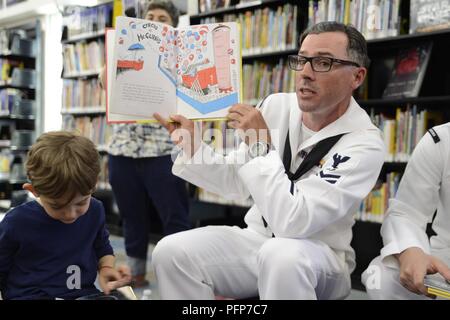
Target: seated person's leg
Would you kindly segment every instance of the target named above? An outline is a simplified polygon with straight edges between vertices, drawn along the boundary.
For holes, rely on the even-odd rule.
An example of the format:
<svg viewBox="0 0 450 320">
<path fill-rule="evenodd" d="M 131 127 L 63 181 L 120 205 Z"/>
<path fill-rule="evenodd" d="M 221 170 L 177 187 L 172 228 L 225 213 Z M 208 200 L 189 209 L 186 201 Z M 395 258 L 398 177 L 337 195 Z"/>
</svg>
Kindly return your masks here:
<svg viewBox="0 0 450 320">
<path fill-rule="evenodd" d="M 261 299 L 343 299 L 350 293 L 351 285 L 350 277 L 346 263 L 339 258 L 327 245 L 320 241 L 315 240 L 301 239 L 272 238 L 263 245 L 258 254 L 258 285 Z"/>
<path fill-rule="evenodd" d="M 237 227 L 221 226 L 208 226 L 178 233 L 167 236 L 160 241 L 155 248 L 152 255 L 152 261 L 162 299 L 214 299 L 216 295 L 232 298 L 246 298 L 258 295 L 256 274 L 257 270 L 256 252 L 267 238 L 258 234 Z"/>
<path fill-rule="evenodd" d="M 388 267 L 382 263 L 380 256 L 378 256 L 372 261 L 367 269 L 362 273 L 361 280 L 366 289 L 370 299 L 379 300 L 405 299 L 412 300 L 430 299 L 422 295 L 418 295 L 406 289 L 400 282 L 399 268 Z"/>
</svg>

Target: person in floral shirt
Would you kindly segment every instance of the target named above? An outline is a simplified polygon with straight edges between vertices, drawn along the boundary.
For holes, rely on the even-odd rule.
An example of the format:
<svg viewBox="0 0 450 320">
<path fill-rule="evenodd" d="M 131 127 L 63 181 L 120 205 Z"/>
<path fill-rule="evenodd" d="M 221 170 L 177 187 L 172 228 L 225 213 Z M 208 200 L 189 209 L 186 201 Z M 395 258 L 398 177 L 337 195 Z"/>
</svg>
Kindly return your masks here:
<svg viewBox="0 0 450 320">
<path fill-rule="evenodd" d="M 163 229 L 163 235 L 166 235 L 189 229 L 190 223 L 188 201 L 188 195 L 185 181 L 173 175 L 171 171 L 172 166 L 171 153 L 174 148 L 167 131 L 160 124 L 116 124 L 113 129 L 113 133 L 109 148 L 109 179 L 123 222 L 126 254 L 132 274 L 132 283 L 134 287 L 142 287 L 149 284 L 145 278 L 150 225 L 152 212 L 157 213 L 161 220 Z M 154 1 L 149 2 L 145 18 L 149 20 L 170 24 L 174 26 L 178 24 L 179 11 L 170 1 Z"/>
</svg>

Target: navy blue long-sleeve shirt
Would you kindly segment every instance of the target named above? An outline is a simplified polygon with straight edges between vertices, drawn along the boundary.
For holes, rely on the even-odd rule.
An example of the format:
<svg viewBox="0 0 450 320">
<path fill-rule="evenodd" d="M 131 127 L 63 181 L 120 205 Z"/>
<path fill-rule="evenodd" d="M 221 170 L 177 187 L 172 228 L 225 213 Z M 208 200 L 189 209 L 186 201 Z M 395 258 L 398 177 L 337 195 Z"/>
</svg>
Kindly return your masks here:
<svg viewBox="0 0 450 320">
<path fill-rule="evenodd" d="M 105 226 L 105 215 L 102 203 L 91 197 L 89 210 L 72 224 L 66 224 L 50 217 L 38 202 L 32 201 L 17 207 L 7 213 L 0 225 L 0 287 L 3 299 L 49 299 L 56 298 L 71 299 L 98 292 L 94 284 L 96 278 L 99 259 L 106 255 L 113 255 L 113 250 L 109 241 L 109 234 Z M 77 290 L 75 278 L 77 271 L 73 270 L 79 270 L 81 288 Z"/>
</svg>

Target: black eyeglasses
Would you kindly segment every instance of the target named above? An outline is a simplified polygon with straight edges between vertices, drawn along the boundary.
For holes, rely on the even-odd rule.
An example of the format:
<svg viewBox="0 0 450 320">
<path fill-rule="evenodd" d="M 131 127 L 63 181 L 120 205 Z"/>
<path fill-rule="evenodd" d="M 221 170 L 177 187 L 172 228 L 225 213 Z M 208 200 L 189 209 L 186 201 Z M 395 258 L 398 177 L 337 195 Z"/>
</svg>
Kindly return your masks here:
<svg viewBox="0 0 450 320">
<path fill-rule="evenodd" d="M 360 65 L 354 62 L 346 60 L 336 59 L 335 58 L 318 56 L 312 57 L 308 57 L 300 55 L 289 55 L 288 58 L 289 66 L 292 70 L 299 71 L 303 70 L 307 62 L 310 62 L 312 69 L 316 72 L 327 72 L 331 70 L 333 63 L 338 63 L 346 65 L 351 65 L 356 67 L 360 67 Z"/>
</svg>

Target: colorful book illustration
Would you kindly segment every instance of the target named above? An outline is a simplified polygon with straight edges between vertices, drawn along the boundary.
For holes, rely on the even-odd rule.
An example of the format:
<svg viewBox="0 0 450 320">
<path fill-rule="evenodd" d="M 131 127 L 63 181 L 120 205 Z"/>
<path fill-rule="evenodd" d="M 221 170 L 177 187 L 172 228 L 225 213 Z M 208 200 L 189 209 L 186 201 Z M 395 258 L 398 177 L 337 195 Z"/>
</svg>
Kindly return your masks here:
<svg viewBox="0 0 450 320">
<path fill-rule="evenodd" d="M 219 119 L 225 117 L 230 106 L 241 101 L 241 73 L 242 65 L 241 58 L 239 25 L 235 22 L 197 25 L 179 28 L 174 28 L 164 24 L 136 18 L 117 17 L 115 30 L 108 30 L 106 38 L 107 48 L 107 85 L 108 93 L 107 112 L 108 122 L 129 122 L 153 120 L 152 114 L 156 112 L 165 117 L 174 114 L 180 114 L 190 119 Z"/>
<path fill-rule="evenodd" d="M 434 274 L 436 275 L 426 275 L 424 279 L 424 284 L 427 288 L 428 293 L 441 297 L 448 299 L 450 299 L 450 282 L 446 280 L 441 276 L 438 274 Z"/>
</svg>

